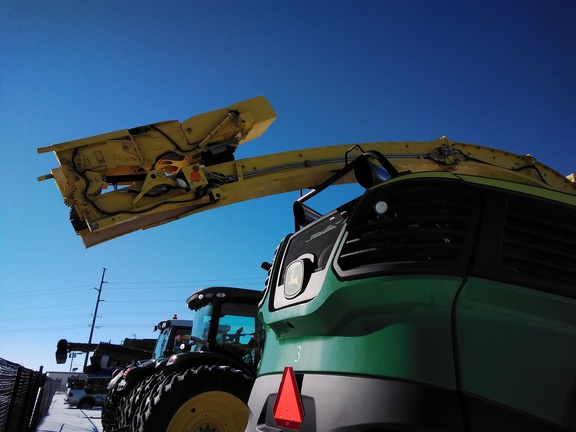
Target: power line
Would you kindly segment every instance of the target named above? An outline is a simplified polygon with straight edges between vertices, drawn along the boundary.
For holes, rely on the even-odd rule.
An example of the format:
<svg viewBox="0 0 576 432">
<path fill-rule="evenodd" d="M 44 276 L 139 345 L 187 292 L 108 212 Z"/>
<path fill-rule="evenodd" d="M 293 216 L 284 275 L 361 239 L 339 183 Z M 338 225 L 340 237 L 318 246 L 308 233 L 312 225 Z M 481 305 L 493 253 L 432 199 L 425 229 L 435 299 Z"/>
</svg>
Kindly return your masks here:
<svg viewBox="0 0 576 432">
<path fill-rule="evenodd" d="M 9 329 L 4 328 L 0 329 L 0 334 L 14 334 L 21 333 L 38 332 L 68 330 L 82 329 L 87 328 L 85 324 L 81 325 L 60 326 L 48 327 L 23 328 Z M 151 323 L 139 324 L 122 323 L 120 324 L 111 324 L 99 325 L 95 328 L 132 328 L 137 329 L 148 328 L 152 329 Z"/>
<path fill-rule="evenodd" d="M 242 282 L 242 285 L 248 283 L 252 285 L 262 284 L 265 278 L 256 277 L 246 278 L 236 278 L 232 277 L 224 279 L 211 279 L 186 281 L 151 281 L 129 282 L 118 282 L 110 283 L 110 285 L 116 285 L 115 290 L 160 289 L 158 288 L 169 289 L 185 288 L 190 289 L 214 285 L 218 285 L 224 282 L 232 282 L 232 285 L 238 285 L 238 282 Z M 0 298 L 8 299 L 13 298 L 27 297 L 32 294 L 37 295 L 51 295 L 63 293 L 80 292 L 85 292 L 91 285 L 79 285 L 77 286 L 52 288 L 41 290 L 28 290 L 24 293 L 0 293 Z M 157 285 L 159 286 L 141 287 L 117 287 L 120 285 L 145 285 Z M 181 284 L 178 286 L 170 286 L 168 285 Z"/>
<path fill-rule="evenodd" d="M 45 327 L 47 326 L 32 328 L 25 328 L 20 327 L 15 329 L 8 329 L 4 327 L 0 328 L 0 334 L 7 333 L 13 334 L 15 333 L 38 332 L 50 331 L 59 330 L 68 330 L 84 328 L 87 326 L 85 325 L 71 325 L 67 326 L 63 326 Z"/>
<path fill-rule="evenodd" d="M 52 295 L 66 293 L 66 294 L 74 292 L 84 292 L 87 290 L 84 288 L 73 288 L 68 289 L 64 288 L 63 289 L 49 290 L 29 291 L 18 293 L 0 294 L 0 298 L 7 299 L 23 297 L 28 297 L 33 294 L 35 296 Z"/>
<path fill-rule="evenodd" d="M 114 300 L 108 301 L 105 303 L 158 303 L 160 302 L 159 298 L 154 300 Z M 162 304 L 163 303 L 170 302 L 178 302 L 185 303 L 185 299 L 180 298 L 182 299 L 161 299 Z"/>
<path fill-rule="evenodd" d="M 114 282 L 109 285 L 123 285 L 146 284 L 156 284 L 160 285 L 179 284 L 199 284 L 203 285 L 207 284 L 209 285 L 217 282 L 230 281 L 257 280 L 263 280 L 264 278 L 253 277 L 247 278 L 243 278 L 229 277 L 231 278 L 215 279 L 209 279 L 199 280 L 201 279 L 178 281 L 150 281 L 128 282 Z"/>
<path fill-rule="evenodd" d="M 60 309 L 64 306 L 61 304 L 54 304 L 56 305 L 46 306 L 28 307 L 28 306 L 20 308 L 0 309 L 0 312 L 23 311 L 35 310 L 42 309 L 51 309 L 58 308 Z M 92 302 L 83 302 L 85 303 L 66 304 L 65 307 L 79 306 L 84 305 L 92 304 Z"/>
</svg>

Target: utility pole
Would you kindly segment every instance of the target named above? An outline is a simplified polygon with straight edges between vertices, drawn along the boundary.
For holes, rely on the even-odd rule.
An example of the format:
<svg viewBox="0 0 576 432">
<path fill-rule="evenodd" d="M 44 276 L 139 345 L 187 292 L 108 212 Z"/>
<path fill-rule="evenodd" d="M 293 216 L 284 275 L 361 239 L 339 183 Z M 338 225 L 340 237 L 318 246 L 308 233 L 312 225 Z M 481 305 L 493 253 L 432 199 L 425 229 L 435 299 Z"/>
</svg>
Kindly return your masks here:
<svg viewBox="0 0 576 432">
<path fill-rule="evenodd" d="M 103 284 L 108 282 L 105 282 L 104 279 L 106 268 L 103 268 L 102 276 L 99 288 L 98 289 L 94 288 L 98 291 L 98 294 L 92 321 L 89 338 L 88 344 L 91 344 L 97 315 L 99 304 L 102 300 L 100 299 L 103 286 Z M 84 363 L 84 369 L 86 368 L 88 361 L 90 353 L 87 351 Z"/>
</svg>

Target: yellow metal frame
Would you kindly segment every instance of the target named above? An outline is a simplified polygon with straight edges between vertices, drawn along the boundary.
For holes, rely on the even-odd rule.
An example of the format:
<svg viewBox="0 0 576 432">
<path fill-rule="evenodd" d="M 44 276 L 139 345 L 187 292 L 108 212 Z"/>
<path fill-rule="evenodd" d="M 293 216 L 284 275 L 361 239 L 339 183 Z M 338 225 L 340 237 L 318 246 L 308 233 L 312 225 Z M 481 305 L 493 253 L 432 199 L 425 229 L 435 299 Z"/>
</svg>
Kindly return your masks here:
<svg viewBox="0 0 576 432">
<path fill-rule="evenodd" d="M 40 153 L 53 151 L 60 165 L 48 175 L 42 176 L 38 180 L 53 178 L 76 219 L 75 229 L 87 248 L 137 230 L 149 228 L 212 208 L 285 192 L 312 188 L 321 183 L 364 151 L 375 150 L 385 155 L 399 172 L 445 171 L 506 180 L 576 194 L 575 183 L 528 155 L 523 156 L 481 146 L 453 142 L 445 137 L 429 142 L 377 142 L 304 149 L 209 165 L 206 161 L 209 153 L 233 152 L 238 145 L 260 136 L 277 117 L 265 97 L 258 97 L 218 110 L 196 116 L 183 122 L 171 121 L 95 136 L 39 149 Z M 351 172 L 340 179 L 339 184 L 355 181 Z"/>
</svg>

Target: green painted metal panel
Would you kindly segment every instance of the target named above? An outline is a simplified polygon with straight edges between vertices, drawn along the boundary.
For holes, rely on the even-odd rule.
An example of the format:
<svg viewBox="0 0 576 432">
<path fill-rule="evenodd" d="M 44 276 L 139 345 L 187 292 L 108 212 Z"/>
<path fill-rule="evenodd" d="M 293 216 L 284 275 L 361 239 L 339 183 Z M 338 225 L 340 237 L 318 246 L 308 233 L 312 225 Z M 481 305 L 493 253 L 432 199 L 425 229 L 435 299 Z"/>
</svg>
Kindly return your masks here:
<svg viewBox="0 0 576 432">
<path fill-rule="evenodd" d="M 463 391 L 557 423 L 562 423 L 574 412 L 574 393 L 576 386 L 576 300 L 544 292 L 491 281 L 471 278 L 466 284 L 458 299 L 456 329 Z"/>
<path fill-rule="evenodd" d="M 321 291 L 324 294 L 307 303 L 272 312 L 264 308 L 261 312 L 261 318 L 268 328 L 265 350 L 259 374 L 278 373 L 286 366 L 292 366 L 296 371 L 364 375 L 375 375 L 415 381 L 452 389 L 456 386 L 453 358 L 451 317 L 453 300 L 461 283 L 460 278 L 444 276 L 383 277 L 343 283 L 330 274 L 326 279 Z"/>
</svg>

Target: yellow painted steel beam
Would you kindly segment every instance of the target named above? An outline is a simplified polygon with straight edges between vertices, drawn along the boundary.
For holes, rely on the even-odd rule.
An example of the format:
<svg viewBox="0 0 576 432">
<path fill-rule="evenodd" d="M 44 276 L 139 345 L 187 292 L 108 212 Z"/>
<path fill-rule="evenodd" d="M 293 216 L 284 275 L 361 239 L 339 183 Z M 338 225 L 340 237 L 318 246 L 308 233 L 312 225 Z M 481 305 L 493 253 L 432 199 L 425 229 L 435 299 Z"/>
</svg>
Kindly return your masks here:
<svg viewBox="0 0 576 432">
<path fill-rule="evenodd" d="M 71 212 L 73 226 L 87 248 L 134 231 L 153 227 L 203 211 L 239 202 L 286 192 L 314 188 L 365 151 L 377 151 L 383 154 L 399 172 L 443 171 L 505 180 L 552 189 L 576 195 L 575 183 L 528 155 L 523 156 L 481 146 L 453 142 L 445 137 L 430 142 L 374 142 L 357 145 L 348 144 L 298 150 L 233 161 L 233 154 L 237 145 L 260 136 L 276 117 L 267 100 L 260 97 L 239 103 L 227 108 L 196 116 L 184 122 L 166 122 L 92 137 L 39 149 L 41 153 L 53 151 L 60 165 L 38 180 L 53 178 Z M 352 172 L 339 179 L 339 183 L 355 182 Z"/>
</svg>

